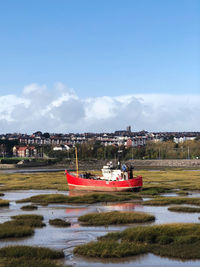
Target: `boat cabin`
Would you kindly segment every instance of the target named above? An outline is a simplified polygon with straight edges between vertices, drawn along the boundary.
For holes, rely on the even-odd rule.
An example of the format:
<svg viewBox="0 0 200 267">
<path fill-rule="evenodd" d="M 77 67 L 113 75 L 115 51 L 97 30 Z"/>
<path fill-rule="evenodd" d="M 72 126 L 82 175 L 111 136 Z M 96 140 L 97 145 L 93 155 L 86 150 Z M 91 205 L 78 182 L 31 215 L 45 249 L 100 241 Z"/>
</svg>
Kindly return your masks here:
<svg viewBox="0 0 200 267">
<path fill-rule="evenodd" d="M 102 175 L 101 179 L 105 180 L 114 181 L 127 180 L 133 178 L 133 174 L 132 172 L 133 168 L 132 167 L 129 171 L 126 166 L 127 165 L 122 165 L 122 168 L 116 169 L 113 168 L 112 163 L 109 163 L 105 166 L 103 166 L 102 171 Z"/>
</svg>

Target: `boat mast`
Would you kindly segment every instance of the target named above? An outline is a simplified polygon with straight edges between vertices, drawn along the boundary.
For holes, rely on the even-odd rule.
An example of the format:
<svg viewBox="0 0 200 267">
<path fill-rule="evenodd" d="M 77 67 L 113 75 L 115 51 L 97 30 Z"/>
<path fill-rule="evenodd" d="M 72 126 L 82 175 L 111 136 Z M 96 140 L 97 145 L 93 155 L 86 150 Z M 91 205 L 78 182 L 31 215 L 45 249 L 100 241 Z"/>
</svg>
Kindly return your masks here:
<svg viewBox="0 0 200 267">
<path fill-rule="evenodd" d="M 75 152 L 76 160 L 76 164 L 77 176 L 78 178 L 78 160 L 77 151 L 77 147 L 75 147 Z"/>
</svg>

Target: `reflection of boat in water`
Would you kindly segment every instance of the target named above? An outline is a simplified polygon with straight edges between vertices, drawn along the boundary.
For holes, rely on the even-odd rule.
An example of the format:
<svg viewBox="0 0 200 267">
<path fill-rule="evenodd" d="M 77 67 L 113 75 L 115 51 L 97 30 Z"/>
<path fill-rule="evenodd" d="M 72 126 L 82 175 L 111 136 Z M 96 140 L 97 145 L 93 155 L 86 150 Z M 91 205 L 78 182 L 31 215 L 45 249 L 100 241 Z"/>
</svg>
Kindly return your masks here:
<svg viewBox="0 0 200 267">
<path fill-rule="evenodd" d="M 75 190 L 98 191 L 129 191 L 133 190 L 137 191 L 141 189 L 143 184 L 142 180 L 142 176 L 133 176 L 133 166 L 126 166 L 124 163 L 121 167 L 121 164 L 119 160 L 116 168 L 113 167 L 112 162 L 110 162 L 102 168 L 102 176 L 94 175 L 90 173 L 86 173 L 80 174 L 78 172 L 78 160 L 77 162 L 77 173 L 69 173 L 66 169 L 66 176 L 69 188 L 69 190 Z M 76 155 L 77 157 L 77 150 Z"/>
<path fill-rule="evenodd" d="M 134 209 L 136 205 L 135 203 L 114 203 L 116 204 L 111 204 L 104 207 L 106 210 L 110 210 L 114 211 L 112 210 L 121 211 L 127 211 L 128 209 L 128 211 L 132 210 L 130 211 L 134 210 Z"/>
<path fill-rule="evenodd" d="M 88 209 L 86 208 L 68 208 L 65 210 L 66 214 L 74 215 L 78 215 L 76 214 L 80 215 L 81 213 L 86 211 Z"/>
</svg>

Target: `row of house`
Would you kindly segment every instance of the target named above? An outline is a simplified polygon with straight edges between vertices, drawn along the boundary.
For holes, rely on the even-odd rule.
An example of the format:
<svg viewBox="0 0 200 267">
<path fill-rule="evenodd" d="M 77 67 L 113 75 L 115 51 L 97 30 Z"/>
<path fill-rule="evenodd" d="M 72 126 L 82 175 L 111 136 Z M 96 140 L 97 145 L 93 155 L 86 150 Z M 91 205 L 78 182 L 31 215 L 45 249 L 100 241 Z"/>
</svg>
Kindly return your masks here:
<svg viewBox="0 0 200 267">
<path fill-rule="evenodd" d="M 54 150 L 64 150 L 67 146 L 68 148 L 73 146 L 76 144 L 81 144 L 86 143 L 92 141 L 99 141 L 103 145 L 107 146 L 110 145 L 114 145 L 131 147 L 144 146 L 148 141 L 152 141 L 156 142 L 161 141 L 172 140 L 176 143 L 180 143 L 189 140 L 193 140 L 197 137 L 200 137 L 200 132 L 160 132 L 150 133 L 146 131 L 135 132 L 131 132 L 130 127 L 127 127 L 127 130 L 119 131 L 112 133 L 86 133 L 76 134 L 72 133 L 66 134 L 59 134 L 51 133 L 53 134 L 45 133 L 43 134 L 39 131 L 30 135 L 24 134 L 12 134 L 0 135 L 0 140 L 17 140 L 21 147 L 23 146 L 26 147 L 28 146 L 30 150 L 30 147 L 48 145 L 54 147 Z M 32 151 L 26 153 L 30 154 L 33 153 Z M 18 152 L 19 154 L 24 152 Z"/>
</svg>

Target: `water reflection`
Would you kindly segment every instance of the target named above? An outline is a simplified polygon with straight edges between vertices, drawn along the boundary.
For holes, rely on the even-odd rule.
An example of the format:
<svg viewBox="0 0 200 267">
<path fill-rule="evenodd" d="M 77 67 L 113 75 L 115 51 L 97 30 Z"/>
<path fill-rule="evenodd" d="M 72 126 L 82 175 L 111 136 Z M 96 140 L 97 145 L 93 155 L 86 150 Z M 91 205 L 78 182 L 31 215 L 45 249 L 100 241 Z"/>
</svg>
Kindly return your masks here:
<svg viewBox="0 0 200 267">
<path fill-rule="evenodd" d="M 115 204 L 110 204 L 109 206 L 109 204 L 106 206 L 104 206 L 105 211 L 133 211 L 136 205 L 137 204 L 131 203 L 117 203 Z"/>
</svg>

